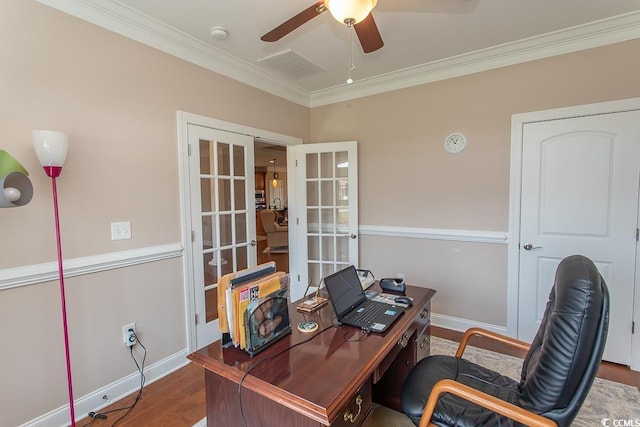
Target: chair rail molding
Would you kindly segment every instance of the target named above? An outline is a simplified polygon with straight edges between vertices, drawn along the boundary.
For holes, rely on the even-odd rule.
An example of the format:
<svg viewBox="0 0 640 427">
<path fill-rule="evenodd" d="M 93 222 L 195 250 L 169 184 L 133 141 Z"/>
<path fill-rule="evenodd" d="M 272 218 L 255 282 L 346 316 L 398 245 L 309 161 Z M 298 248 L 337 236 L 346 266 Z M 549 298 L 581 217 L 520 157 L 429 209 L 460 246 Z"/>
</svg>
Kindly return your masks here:
<svg viewBox="0 0 640 427">
<path fill-rule="evenodd" d="M 493 231 L 470 230 L 450 229 L 439 229 L 412 227 L 401 227 L 370 225 L 361 225 L 358 232 L 363 235 L 390 237 L 422 239 L 441 240 L 495 244 L 507 244 L 509 236 L 507 232 Z"/>
<path fill-rule="evenodd" d="M 63 263 L 65 277 L 73 277 L 119 268 L 142 264 L 182 256 L 183 249 L 182 245 L 177 243 L 109 253 L 79 258 L 66 259 Z M 55 280 L 58 276 L 57 262 L 50 262 L 0 270 L 0 291 L 7 289 L 35 284 Z"/>
</svg>

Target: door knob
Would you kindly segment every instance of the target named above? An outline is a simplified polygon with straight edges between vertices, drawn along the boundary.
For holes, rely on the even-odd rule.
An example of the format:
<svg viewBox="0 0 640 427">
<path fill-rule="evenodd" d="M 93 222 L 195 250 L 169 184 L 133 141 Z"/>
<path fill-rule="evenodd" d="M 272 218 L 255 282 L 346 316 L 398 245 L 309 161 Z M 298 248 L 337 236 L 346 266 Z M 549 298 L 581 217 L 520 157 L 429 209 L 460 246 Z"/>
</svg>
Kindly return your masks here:
<svg viewBox="0 0 640 427">
<path fill-rule="evenodd" d="M 256 240 L 251 240 L 250 243 L 251 246 L 256 246 L 257 242 L 256 244 Z"/>
<path fill-rule="evenodd" d="M 357 235 L 356 237 L 356 234 L 352 234 L 349 236 L 353 239 L 356 239 Z"/>
<path fill-rule="evenodd" d="M 523 245 L 523 248 L 528 251 L 534 249 L 538 249 L 543 247 L 540 246 L 533 246 L 533 244 L 529 243 L 527 243 Z"/>
</svg>

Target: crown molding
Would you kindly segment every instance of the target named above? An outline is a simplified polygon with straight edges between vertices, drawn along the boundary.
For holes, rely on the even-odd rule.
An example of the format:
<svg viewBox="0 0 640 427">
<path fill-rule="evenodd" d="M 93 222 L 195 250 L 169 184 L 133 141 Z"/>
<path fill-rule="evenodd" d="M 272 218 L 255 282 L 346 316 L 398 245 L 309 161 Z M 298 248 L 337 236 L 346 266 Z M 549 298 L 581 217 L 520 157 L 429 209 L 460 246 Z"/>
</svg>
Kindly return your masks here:
<svg viewBox="0 0 640 427">
<path fill-rule="evenodd" d="M 244 61 L 114 0 L 36 0 L 41 3 L 129 38 L 220 74 L 295 103 L 312 108 L 480 72 L 625 41 L 640 38 L 640 11 L 632 12 L 605 19 L 456 56 L 357 81 L 349 85 L 343 84 L 329 88 L 310 92 L 280 77 L 267 72 L 248 62 Z"/>
<path fill-rule="evenodd" d="M 334 87 L 312 92 L 310 104 L 311 108 L 429 83 L 531 61 L 640 38 L 640 11 L 637 11 L 569 28 L 444 59 L 354 82 L 350 85 L 344 84 Z"/>
</svg>

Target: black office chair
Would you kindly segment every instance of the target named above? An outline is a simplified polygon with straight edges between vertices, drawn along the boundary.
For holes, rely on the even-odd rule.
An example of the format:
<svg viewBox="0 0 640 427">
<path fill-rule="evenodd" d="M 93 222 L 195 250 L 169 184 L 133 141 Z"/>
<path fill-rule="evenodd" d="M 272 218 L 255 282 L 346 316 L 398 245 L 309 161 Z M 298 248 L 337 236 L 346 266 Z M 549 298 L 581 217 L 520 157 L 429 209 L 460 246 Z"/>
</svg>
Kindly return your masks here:
<svg viewBox="0 0 640 427">
<path fill-rule="evenodd" d="M 416 426 L 425 427 L 430 425 L 466 427 L 479 426 L 569 426 L 579 411 L 594 380 L 600 364 L 608 330 L 609 298 L 607 286 L 592 261 L 583 256 L 575 255 L 563 259 L 557 267 L 555 279 L 540 326 L 531 345 L 505 336 L 475 328 L 466 332 L 455 356 L 434 355 L 421 360 L 410 372 L 404 384 L 401 397 L 403 409 Z M 469 338 L 474 335 L 481 335 L 529 352 L 524 359 L 519 382 L 461 358 Z"/>
</svg>

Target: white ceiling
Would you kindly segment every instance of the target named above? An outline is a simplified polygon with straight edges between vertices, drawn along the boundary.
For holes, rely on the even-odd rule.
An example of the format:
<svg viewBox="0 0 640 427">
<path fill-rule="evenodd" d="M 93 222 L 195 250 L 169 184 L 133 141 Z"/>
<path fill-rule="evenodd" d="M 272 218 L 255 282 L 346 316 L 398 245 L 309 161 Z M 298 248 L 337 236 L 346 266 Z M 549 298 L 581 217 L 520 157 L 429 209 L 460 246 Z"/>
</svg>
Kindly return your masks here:
<svg viewBox="0 0 640 427">
<path fill-rule="evenodd" d="M 353 38 L 355 68 L 352 72 L 353 84 L 347 85 L 349 38 L 347 27 L 339 23 L 327 12 L 316 17 L 277 42 L 269 43 L 260 40 L 261 36 L 297 13 L 314 4 L 313 0 L 38 0 L 43 3 L 213 70 L 304 105 L 316 106 L 526 61 L 640 37 L 640 0 L 380 0 L 372 12 L 385 44 L 380 50 L 364 55 L 355 34 Z M 289 49 L 320 67 L 322 71 L 302 76 L 284 74 L 258 60 Z M 217 41 L 210 36 L 212 26 L 223 26 L 230 34 L 226 41 Z"/>
</svg>

